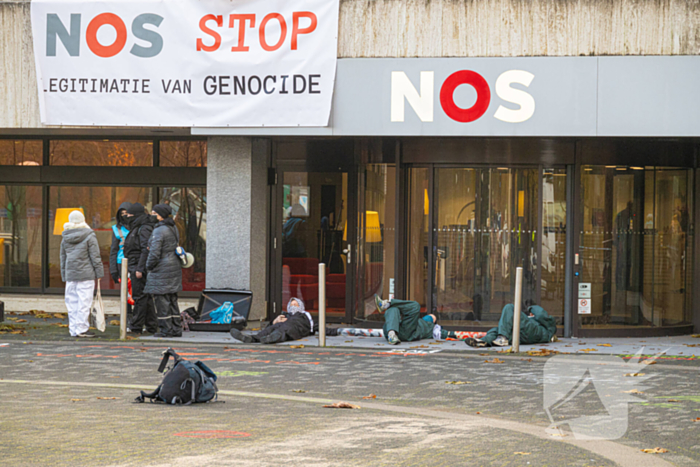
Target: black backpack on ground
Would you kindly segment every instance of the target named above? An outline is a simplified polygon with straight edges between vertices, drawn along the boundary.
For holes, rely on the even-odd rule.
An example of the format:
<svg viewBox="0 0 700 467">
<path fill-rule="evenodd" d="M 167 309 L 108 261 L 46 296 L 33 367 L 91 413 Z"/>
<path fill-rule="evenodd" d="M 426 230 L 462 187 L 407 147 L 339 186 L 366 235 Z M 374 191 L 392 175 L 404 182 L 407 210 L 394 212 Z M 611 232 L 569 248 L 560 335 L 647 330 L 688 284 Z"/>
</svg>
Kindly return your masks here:
<svg viewBox="0 0 700 467">
<path fill-rule="evenodd" d="M 144 402 L 147 397 L 153 402 L 163 402 L 175 405 L 188 405 L 192 403 L 201 403 L 216 400 L 218 389 L 216 383 L 217 377 L 213 371 L 200 361 L 192 363 L 179 356 L 172 348 L 168 348 L 163 354 L 163 358 L 157 371 L 163 373 L 170 357 L 174 358 L 174 365 L 165 375 L 161 384 L 152 393 L 140 392 L 140 396 L 136 398 L 136 402 Z"/>
</svg>

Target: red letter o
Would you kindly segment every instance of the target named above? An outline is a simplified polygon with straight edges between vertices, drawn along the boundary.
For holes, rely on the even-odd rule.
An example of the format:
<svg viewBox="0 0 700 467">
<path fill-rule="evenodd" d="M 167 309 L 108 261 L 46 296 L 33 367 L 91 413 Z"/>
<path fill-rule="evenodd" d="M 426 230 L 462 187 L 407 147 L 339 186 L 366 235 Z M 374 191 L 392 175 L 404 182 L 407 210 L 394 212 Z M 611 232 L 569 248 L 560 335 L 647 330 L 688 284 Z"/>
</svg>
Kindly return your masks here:
<svg viewBox="0 0 700 467">
<path fill-rule="evenodd" d="M 483 115 L 489 107 L 490 101 L 490 91 L 487 81 L 479 74 L 469 70 L 462 70 L 452 74 L 446 79 L 441 88 L 440 95 L 440 103 L 445 113 L 453 120 L 464 123 L 475 121 Z M 456 88 L 463 84 L 467 84 L 472 86 L 475 90 L 477 94 L 477 99 L 472 107 L 465 109 L 459 107 L 455 104 L 453 95 Z"/>
<path fill-rule="evenodd" d="M 281 47 L 286 37 L 287 30 L 287 26 L 283 16 L 277 13 L 271 13 L 266 15 L 260 24 L 259 29 L 259 37 L 260 43 L 262 47 L 265 51 L 275 51 Z M 265 30 L 267 22 L 272 19 L 277 19 L 280 24 L 280 37 L 277 43 L 271 46 L 267 44 L 265 36 Z"/>
<path fill-rule="evenodd" d="M 112 13 L 104 13 L 95 17 L 89 24 L 86 31 L 86 38 L 87 44 L 91 51 L 96 55 L 103 58 L 111 57 L 119 53 L 125 45 L 127 38 L 127 32 L 124 22 L 116 15 Z M 107 24 L 113 26 L 116 31 L 116 39 L 110 46 L 104 46 L 99 43 L 96 36 L 99 28 Z"/>
</svg>

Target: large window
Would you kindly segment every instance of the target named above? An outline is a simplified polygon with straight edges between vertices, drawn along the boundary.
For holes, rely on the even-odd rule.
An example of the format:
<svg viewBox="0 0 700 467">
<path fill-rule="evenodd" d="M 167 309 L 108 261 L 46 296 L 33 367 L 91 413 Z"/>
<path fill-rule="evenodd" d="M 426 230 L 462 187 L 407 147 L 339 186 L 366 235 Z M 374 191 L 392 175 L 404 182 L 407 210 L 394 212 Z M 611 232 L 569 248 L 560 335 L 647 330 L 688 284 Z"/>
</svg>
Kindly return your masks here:
<svg viewBox="0 0 700 467">
<path fill-rule="evenodd" d="M 160 144 L 160 166 L 167 167 L 207 167 L 207 145 L 206 141 L 162 141 Z"/>
<path fill-rule="evenodd" d="M 95 231 L 100 248 L 100 253 L 105 271 L 105 275 L 101 281 L 101 289 L 118 289 L 118 284 L 114 283 L 109 273 L 109 260 L 112 237 L 112 227 L 116 221 L 115 217 L 119 205 L 125 201 L 142 203 L 149 211 L 152 205 L 152 187 L 64 186 L 52 186 L 49 190 L 49 209 L 48 213 L 49 223 L 49 287 L 63 287 L 60 272 L 60 246 L 62 238 L 63 225 L 67 220 L 67 215 L 71 210 L 82 209 L 86 219 L 86 223 Z"/>
<path fill-rule="evenodd" d="M 42 187 L 36 186 L 0 185 L 0 286 L 7 287 L 41 287 L 41 259 Z"/>
<path fill-rule="evenodd" d="M 103 139 L 105 140 L 51 140 L 50 145 L 50 165 L 63 166 L 153 166 L 153 141 L 135 141 L 113 140 Z"/>
<path fill-rule="evenodd" d="M 429 173 L 427 168 L 414 168 L 409 170 L 409 186 L 407 199 L 408 223 L 407 228 L 408 240 L 407 245 L 408 249 L 407 268 L 407 295 L 406 299 L 413 300 L 419 302 L 424 312 L 428 302 L 427 298 L 428 290 L 428 249 L 430 244 L 429 233 Z"/>
<path fill-rule="evenodd" d="M 161 188 L 161 197 L 160 202 L 169 204 L 173 211 L 172 215 L 178 229 L 180 238 L 180 245 L 188 252 L 193 254 L 195 258 L 194 267 L 182 270 L 182 279 L 183 291 L 200 291 L 204 289 L 205 285 L 206 259 L 206 233 L 207 229 L 206 188 L 178 187 Z"/>
<path fill-rule="evenodd" d="M 590 284 L 591 293 L 589 307 L 578 307 L 580 323 L 584 328 L 642 326 L 669 326 L 687 324 L 691 321 L 690 292 L 692 281 L 692 197 L 693 175 L 690 169 L 661 167 L 607 166 L 583 166 L 581 177 L 582 225 L 580 234 L 581 282 Z"/>
<path fill-rule="evenodd" d="M 0 166 L 37 166 L 42 164 L 43 154 L 43 140 L 18 140 L 0 139 Z"/>
</svg>

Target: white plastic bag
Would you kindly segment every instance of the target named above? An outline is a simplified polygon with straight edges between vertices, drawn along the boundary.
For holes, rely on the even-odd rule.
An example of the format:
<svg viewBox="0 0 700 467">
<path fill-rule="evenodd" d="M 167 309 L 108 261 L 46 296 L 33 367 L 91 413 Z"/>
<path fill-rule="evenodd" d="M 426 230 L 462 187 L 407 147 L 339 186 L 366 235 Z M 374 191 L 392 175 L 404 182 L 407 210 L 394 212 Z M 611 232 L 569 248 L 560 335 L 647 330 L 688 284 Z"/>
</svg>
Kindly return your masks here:
<svg viewBox="0 0 700 467">
<path fill-rule="evenodd" d="M 96 293 L 94 299 L 91 313 L 91 317 L 95 327 L 97 329 L 101 332 L 105 331 L 106 326 L 104 310 L 104 306 L 101 295 L 101 290 L 98 283 L 98 285 L 96 288 Z"/>
</svg>

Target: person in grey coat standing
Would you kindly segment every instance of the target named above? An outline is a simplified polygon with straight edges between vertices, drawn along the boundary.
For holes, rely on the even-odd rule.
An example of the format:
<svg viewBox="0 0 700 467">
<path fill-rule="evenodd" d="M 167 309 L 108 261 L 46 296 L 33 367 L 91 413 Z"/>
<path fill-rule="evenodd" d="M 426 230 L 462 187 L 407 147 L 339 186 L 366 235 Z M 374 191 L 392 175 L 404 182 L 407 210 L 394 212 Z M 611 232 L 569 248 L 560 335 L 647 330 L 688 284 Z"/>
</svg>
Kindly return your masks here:
<svg viewBox="0 0 700 467">
<path fill-rule="evenodd" d="M 104 270 L 100 254 L 98 242 L 95 233 L 85 222 L 85 218 L 82 212 L 76 210 L 69 213 L 69 222 L 65 223 L 60 250 L 60 266 L 62 281 L 66 283 L 65 290 L 65 303 L 68 311 L 70 335 L 76 337 L 95 337 L 95 334 L 89 331 L 89 319 L 95 286 L 95 280 L 104 277 Z"/>
<path fill-rule="evenodd" d="M 154 228 L 149 241 L 149 253 L 146 263 L 147 277 L 146 286 L 143 292 L 151 295 L 156 311 L 159 330 L 153 337 L 182 337 L 182 326 L 177 294 L 182 288 L 182 278 L 181 263 L 175 251 L 179 244 L 179 234 L 174 221 L 170 216 L 173 210 L 166 204 L 157 204 L 152 209 L 152 214 L 156 216 L 158 222 Z"/>
</svg>

